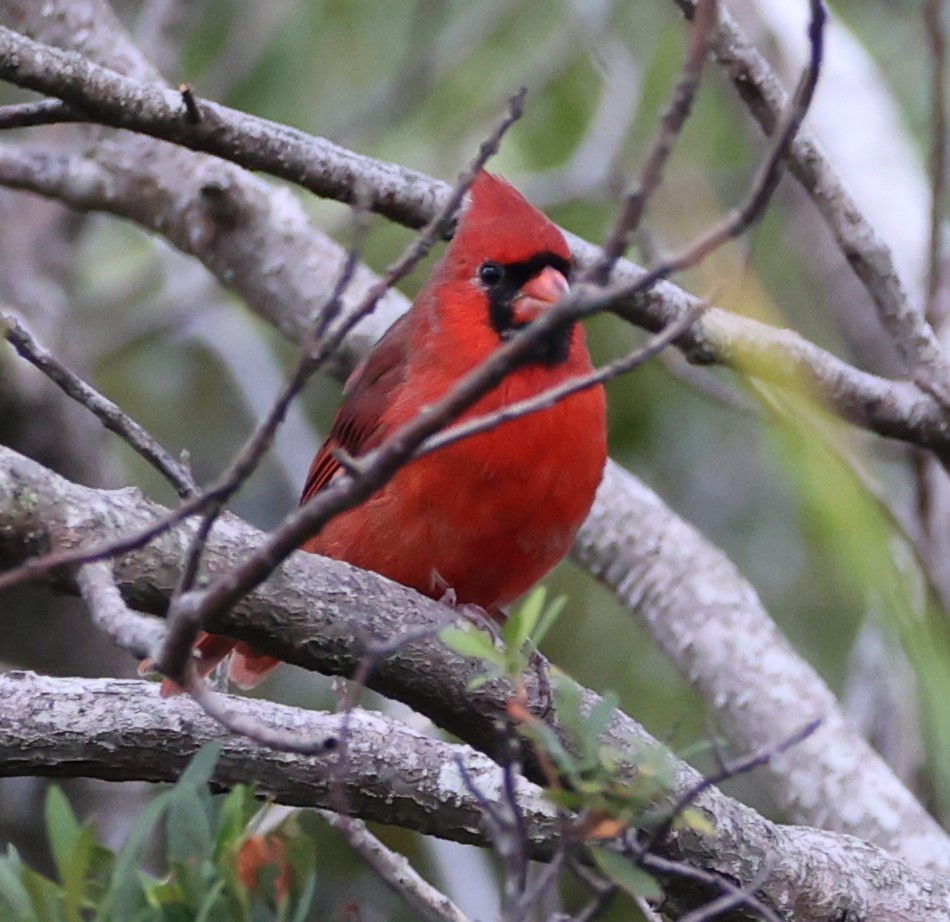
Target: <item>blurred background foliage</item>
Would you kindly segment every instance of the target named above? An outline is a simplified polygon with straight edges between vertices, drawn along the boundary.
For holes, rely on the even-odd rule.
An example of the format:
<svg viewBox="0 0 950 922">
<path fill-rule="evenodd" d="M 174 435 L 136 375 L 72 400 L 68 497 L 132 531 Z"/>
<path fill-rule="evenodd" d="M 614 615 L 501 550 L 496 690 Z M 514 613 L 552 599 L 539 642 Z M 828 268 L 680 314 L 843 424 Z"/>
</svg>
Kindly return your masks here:
<svg viewBox="0 0 950 922">
<path fill-rule="evenodd" d="M 618 194 L 639 170 L 682 60 L 686 32 L 679 12 L 670 0 L 518 0 L 377 2 L 373 0 L 195 0 L 181 8 L 179 59 L 165 47 L 165 77 L 190 82 L 198 94 L 323 136 L 359 151 L 451 180 L 465 164 L 515 88 L 528 86 L 527 114 L 510 134 L 494 166 L 571 231 L 597 242 L 614 219 Z M 855 638 L 871 607 L 892 627 L 913 624 L 921 582 L 913 566 L 894 566 L 895 528 L 866 483 L 876 484 L 890 503 L 912 517 L 914 484 L 907 452 L 836 424 L 800 394 L 789 397 L 746 386 L 729 372 L 691 369 L 672 354 L 609 386 L 611 452 L 735 561 L 793 643 L 839 694 L 848 689 Z M 174 451 L 187 450 L 200 481 L 219 472 L 269 400 L 295 351 L 192 264 L 133 226 L 95 216 L 83 224 L 75 305 L 77 334 L 92 360 L 96 383 Z M 728 309 L 794 329 L 866 370 L 892 374 L 897 366 L 866 293 L 857 285 L 802 192 L 786 178 L 765 221 L 677 282 Z M 679 750 L 715 733 L 698 698 L 649 637 L 594 580 L 566 562 L 547 581 L 554 592 L 569 595 L 568 607 L 544 643 L 547 656 L 579 681 L 600 691 L 616 690 L 622 707 Z M 761 134 L 713 64 L 668 170 L 668 179 L 651 204 L 638 258 L 683 244 L 741 198 L 764 148 Z M 891 97 L 914 158 L 905 167 L 923 174 L 929 140 L 929 64 L 925 48 L 919 3 L 902 0 L 842 0 L 831 5 L 876 68 L 868 92 Z M 238 498 L 235 511 L 262 528 L 273 526 L 294 504 L 306 470 L 300 464 L 326 432 L 339 398 L 340 383 L 324 378 L 307 389 L 303 414 L 291 421 L 276 458 L 268 461 Z M 319 918 L 346 919 L 346 902 L 359 899 L 363 921 L 411 918 L 327 832 L 317 851 L 328 858 L 318 874 Z M 261 693 L 303 706 L 333 706 L 330 683 L 287 666 Z M 791 86 L 787 37 L 770 33 L 763 1 L 740 0 L 731 6 Z M 941 723 L 943 614 L 931 619 L 937 640 L 916 637 L 917 661 L 930 657 L 925 677 L 935 726 Z M 613 317 L 588 324 L 595 359 L 614 357 L 643 337 Z M 379 219 L 366 246 L 366 262 L 379 270 L 400 251 L 410 234 Z M 111 445 L 123 464 L 115 483 L 137 483 L 158 499 L 172 500 L 167 487 L 120 445 Z M 345 207 L 304 197 L 314 221 L 344 243 L 351 237 L 350 217 Z M 437 879 L 456 859 L 434 856 L 406 833 L 389 829 L 383 833 Z M 148 2 L 123 0 L 116 7 L 133 34 L 147 40 Z M 774 816 L 775 810 L 753 778 L 734 783 L 732 791 Z M 943 792 L 939 758 L 917 775 L 924 791 Z M 411 297 L 431 262 L 402 287 Z M 53 668 L 68 674 L 76 671 L 66 657 Z M 36 666 L 5 650 L 7 662 Z M 841 123 L 841 130 L 860 134 L 861 125 Z M 902 227 L 881 228 L 885 240 Z M 630 918 L 625 906 L 613 918 Z"/>
</svg>

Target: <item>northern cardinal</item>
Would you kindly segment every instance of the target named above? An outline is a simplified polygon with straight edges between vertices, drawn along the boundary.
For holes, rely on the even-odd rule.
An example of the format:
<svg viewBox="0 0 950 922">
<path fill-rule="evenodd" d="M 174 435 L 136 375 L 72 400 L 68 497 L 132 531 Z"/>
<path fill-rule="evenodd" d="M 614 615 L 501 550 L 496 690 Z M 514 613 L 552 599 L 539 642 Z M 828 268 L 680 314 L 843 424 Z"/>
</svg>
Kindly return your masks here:
<svg viewBox="0 0 950 922">
<path fill-rule="evenodd" d="M 364 504 L 336 516 L 302 548 L 374 571 L 437 599 L 449 593 L 458 604 L 474 604 L 503 619 L 500 609 L 523 593 L 565 556 L 592 503 L 606 460 L 605 395 L 598 385 L 575 394 L 553 406 L 453 444 L 408 464 Z M 435 402 L 502 343 L 567 293 L 572 257 L 561 231 L 506 182 L 484 171 L 475 179 L 454 240 L 408 312 L 391 327 L 347 382 L 344 399 L 328 438 L 314 459 L 302 493 L 302 503 L 327 486 L 342 469 L 333 449 L 359 456 L 378 446 L 423 408 Z M 544 340 L 521 366 L 462 415 L 462 419 L 489 413 L 593 370 L 582 328 L 575 323 Z M 204 635 L 198 644 L 199 672 L 205 675 L 233 649 L 229 674 L 240 686 L 252 686 L 280 662 L 220 635 Z"/>
</svg>

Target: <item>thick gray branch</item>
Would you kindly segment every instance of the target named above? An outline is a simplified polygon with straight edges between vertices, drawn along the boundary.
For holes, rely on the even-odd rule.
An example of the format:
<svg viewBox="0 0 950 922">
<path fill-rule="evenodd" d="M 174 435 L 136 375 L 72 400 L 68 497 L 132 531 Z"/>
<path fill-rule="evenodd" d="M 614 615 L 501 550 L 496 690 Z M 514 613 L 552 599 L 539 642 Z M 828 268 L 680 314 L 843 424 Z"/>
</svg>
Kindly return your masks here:
<svg viewBox="0 0 950 922">
<path fill-rule="evenodd" d="M 578 538 L 573 555 L 616 592 L 623 604 L 645 621 L 652 635 L 699 691 L 731 740 L 743 751 L 757 750 L 777 738 L 788 738 L 805 723 L 819 718 L 822 724 L 813 735 L 770 762 L 765 771 L 772 776 L 769 790 L 788 815 L 804 822 L 854 834 L 901 853 L 915 864 L 929 864 L 936 838 L 943 856 L 935 866 L 946 868 L 950 852 L 945 834 L 844 716 L 833 694 L 815 670 L 795 652 L 769 617 L 757 595 L 728 558 L 670 510 L 655 494 L 619 466 L 609 465 L 593 509 Z"/>
<path fill-rule="evenodd" d="M 241 736 L 230 735 L 187 696 L 160 699 L 158 683 L 109 679 L 92 680 L 55 678 L 23 672 L 0 674 L 0 776 L 41 775 L 68 777 L 76 775 L 114 780 L 175 781 L 200 746 L 217 739 L 225 744 L 214 777 L 221 785 L 254 784 L 281 803 L 296 806 L 324 807 L 462 842 L 485 844 L 488 839 L 480 806 L 467 793 L 454 761 L 459 756 L 486 797 L 497 802 L 503 795 L 501 771 L 493 761 L 469 747 L 426 737 L 381 714 L 357 709 L 349 714 L 345 751 L 342 742 L 344 715 L 304 710 L 252 699 L 232 699 L 243 711 L 267 725 L 306 739 L 327 742 L 326 754 L 314 756 L 290 755 L 256 744 Z M 536 786 L 524 780 L 518 784 L 535 847 L 550 846 L 556 836 L 557 817 Z"/>
<path fill-rule="evenodd" d="M 925 319 L 920 305 L 912 304 L 894 265 L 890 251 L 864 216 L 833 165 L 827 160 L 809 133 L 801 131 L 792 144 L 788 162 L 790 171 L 812 198 L 852 268 L 872 297 L 881 323 L 891 336 L 911 377 L 946 405 L 950 404 L 950 370 L 937 338 Z M 753 115 L 767 134 L 771 134 L 787 104 L 787 97 L 780 82 L 763 57 L 751 44 L 732 15 L 725 10 L 712 43 L 713 53 Z M 693 6 L 685 0 L 676 0 L 680 6 Z"/>
<path fill-rule="evenodd" d="M 297 553 L 269 581 L 214 627 L 292 662 L 329 673 L 351 674 L 361 658 L 360 638 L 390 639 L 444 622 L 446 608 L 386 580 L 343 563 Z M 12 452 L 0 448 L 0 558 L 30 554 L 31 542 L 67 544 L 97 540 L 130 530 L 155 517 L 161 510 L 134 490 L 97 491 L 73 485 Z M 470 695 L 465 686 L 478 668 L 430 639 L 415 639 L 378 663 L 369 683 L 379 691 L 402 700 L 483 751 L 491 752 L 496 742 L 496 721 L 505 714 L 507 693 L 493 683 Z M 775 829 L 754 812 L 710 789 L 697 800 L 698 807 L 715 822 L 716 834 L 710 839 L 688 830 L 678 831 L 668 847 L 671 853 L 745 881 L 768 865 L 773 879 L 789 890 L 777 903 L 784 906 L 798 890 L 799 859 L 805 856 L 794 839 L 821 834 L 802 830 L 788 831 L 789 841 L 773 848 Z M 174 586 L 190 525 L 116 561 L 115 572 L 125 596 L 145 608 L 160 609 Z M 210 571 L 222 572 L 260 541 L 260 534 L 230 515 L 220 522 L 206 551 Z M 942 833 L 934 826 L 923 854 L 922 812 L 908 797 L 897 824 L 912 827 L 916 834 L 899 845 L 908 857 L 935 868 L 948 867 L 948 847 Z M 620 767 L 621 778 L 634 773 L 640 745 L 657 745 L 633 720 L 619 713 L 608 730 L 608 742 L 626 756 Z M 677 791 L 689 790 L 700 780 L 693 770 L 679 762 L 673 772 Z M 838 860 L 818 850 L 807 859 L 832 868 Z M 834 888 L 822 892 L 836 904 L 842 890 Z M 586 691 L 584 707 L 592 707 L 598 698 Z M 880 855 L 871 847 L 861 845 L 863 856 Z M 687 531 L 673 537 L 689 540 Z"/>
<path fill-rule="evenodd" d="M 502 773 L 493 762 L 466 746 L 430 739 L 385 716 L 359 710 L 350 714 L 346 760 L 340 763 L 338 747 L 321 756 L 288 755 L 231 736 L 187 698 L 160 699 L 157 684 L 134 681 L 50 678 L 28 673 L 0 675 L 0 775 L 88 776 L 112 780 L 174 781 L 196 749 L 215 739 L 224 744 L 214 778 L 222 787 L 251 782 L 283 804 L 323 807 L 464 842 L 488 845 L 481 806 L 466 790 L 453 760 L 460 755 L 480 793 L 492 802 L 501 800 Z M 799 922 L 823 922 L 830 918 L 858 918 L 871 922 L 942 920 L 950 910 L 950 883 L 914 871 L 895 858 L 856 839 L 810 829 L 772 824 L 712 791 L 702 805 L 717 826 L 716 834 L 680 833 L 668 852 L 738 881 L 763 880 L 759 893 L 782 917 Z M 239 705 L 256 719 L 283 731 L 340 742 L 344 717 L 243 698 Z M 535 785 L 519 781 L 519 796 L 534 857 L 549 857 L 560 842 L 559 822 Z M 678 905 L 694 905 L 703 898 L 674 878 L 667 883 Z"/>
</svg>

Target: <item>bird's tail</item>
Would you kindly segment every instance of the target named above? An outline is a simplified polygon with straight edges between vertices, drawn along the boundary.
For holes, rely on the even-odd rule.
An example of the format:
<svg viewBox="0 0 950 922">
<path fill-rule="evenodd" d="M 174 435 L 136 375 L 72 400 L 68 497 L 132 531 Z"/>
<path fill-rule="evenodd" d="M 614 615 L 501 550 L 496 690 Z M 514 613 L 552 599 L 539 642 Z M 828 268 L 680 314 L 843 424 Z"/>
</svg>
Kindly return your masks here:
<svg viewBox="0 0 950 922">
<path fill-rule="evenodd" d="M 205 678 L 226 658 L 230 655 L 229 678 L 244 690 L 256 685 L 281 664 L 280 660 L 259 653 L 248 645 L 220 635 L 206 633 L 201 635 L 195 647 L 196 666 L 199 677 Z M 161 697 L 169 697 L 182 693 L 183 689 L 176 682 L 166 679 L 162 682 Z"/>
</svg>

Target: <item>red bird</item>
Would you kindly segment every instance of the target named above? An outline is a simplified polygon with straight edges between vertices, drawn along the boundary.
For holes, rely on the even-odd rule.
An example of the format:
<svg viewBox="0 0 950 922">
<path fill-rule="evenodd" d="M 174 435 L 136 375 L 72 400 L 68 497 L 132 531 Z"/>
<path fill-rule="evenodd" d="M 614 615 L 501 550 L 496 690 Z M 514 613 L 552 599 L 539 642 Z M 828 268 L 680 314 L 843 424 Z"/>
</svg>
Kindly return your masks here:
<svg viewBox="0 0 950 922">
<path fill-rule="evenodd" d="M 606 460 L 605 394 L 599 385 L 573 395 L 551 407 L 451 445 L 408 464 L 364 504 L 336 516 L 302 548 L 372 570 L 438 600 L 450 589 L 458 604 L 475 604 L 502 619 L 501 609 L 538 581 L 565 556 L 593 501 Z M 482 363 L 499 345 L 551 306 L 567 291 L 572 257 L 561 231 L 506 182 L 483 171 L 471 186 L 471 200 L 445 256 L 409 310 L 388 331 L 352 375 L 328 439 L 314 458 L 302 495 L 303 503 L 327 486 L 342 469 L 333 449 L 358 457 L 377 447 L 423 408 L 439 400 L 455 382 Z M 581 326 L 574 324 L 544 339 L 523 363 L 460 418 L 490 413 L 593 370 Z M 207 634 L 197 645 L 203 675 L 232 650 L 231 677 L 244 687 L 253 684 L 280 662 L 226 638 Z"/>
</svg>

